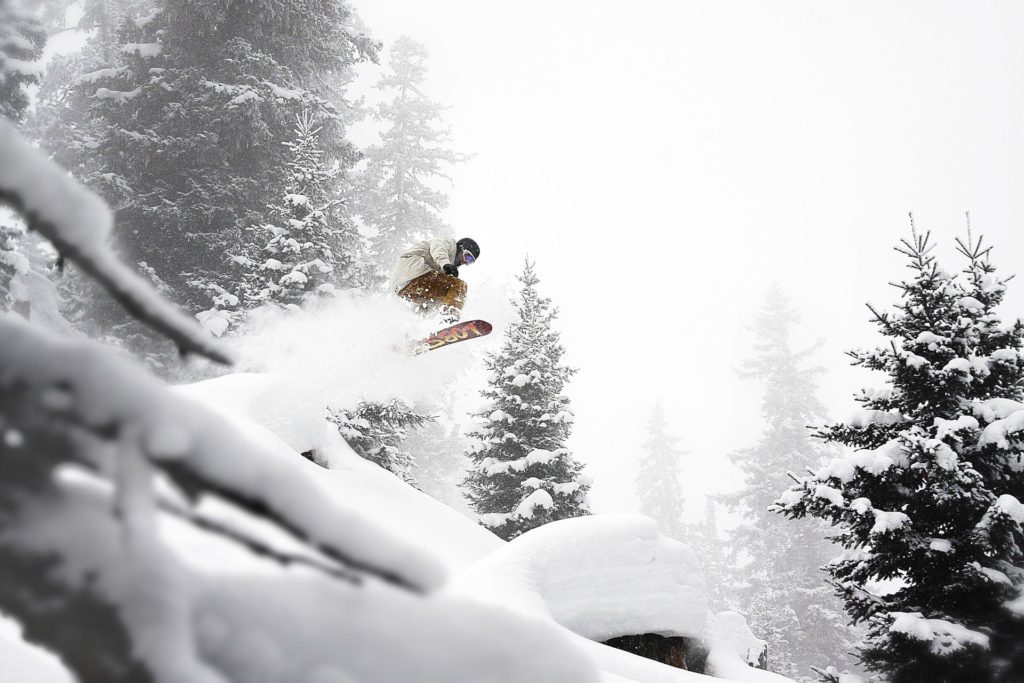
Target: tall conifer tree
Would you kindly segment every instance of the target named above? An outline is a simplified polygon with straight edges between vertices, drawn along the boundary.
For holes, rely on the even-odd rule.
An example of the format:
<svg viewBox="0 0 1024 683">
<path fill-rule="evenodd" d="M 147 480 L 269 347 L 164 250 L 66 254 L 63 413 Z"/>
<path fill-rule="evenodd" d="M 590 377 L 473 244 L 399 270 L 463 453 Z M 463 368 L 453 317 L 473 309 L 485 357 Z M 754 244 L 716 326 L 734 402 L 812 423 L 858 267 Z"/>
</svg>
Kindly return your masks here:
<svg viewBox="0 0 1024 683">
<path fill-rule="evenodd" d="M 40 58 L 46 41 L 44 26 L 11 0 L 0 0 L 0 116 L 15 122 L 20 122 L 29 103 L 29 97 L 26 88 L 38 82 L 39 68 L 36 63 Z M 12 278 L 27 268 L 27 261 L 16 245 L 21 232 L 15 221 L 0 216 L 0 255 L 0 309 L 7 309 L 11 304 L 10 288 Z"/>
<path fill-rule="evenodd" d="M 442 107 L 424 95 L 428 53 L 423 46 L 404 36 L 396 40 L 389 52 L 389 68 L 375 87 L 390 98 L 376 108 L 375 117 L 386 125 L 379 145 L 372 146 L 365 151 L 368 161 L 356 200 L 356 207 L 364 223 L 377 233 L 372 247 L 377 261 L 384 269 L 389 269 L 403 250 L 418 240 L 450 235 L 452 229 L 443 222 L 440 212 L 448 205 L 448 196 L 436 187 L 436 181 L 447 181 L 446 167 L 461 160 L 461 156 L 450 149 L 447 130 L 442 123 Z"/>
<path fill-rule="evenodd" d="M 249 228 L 252 240 L 241 244 L 230 258 L 240 271 L 234 292 L 212 283 L 215 308 L 199 314 L 200 320 L 218 336 L 232 323 L 241 319 L 246 309 L 268 304 L 290 307 L 298 306 L 313 296 L 332 293 L 339 287 L 345 288 L 362 284 L 356 262 L 366 248 L 353 222 L 340 210 L 343 202 L 335 188 L 340 170 L 338 164 L 329 162 L 319 140 L 322 127 L 310 112 L 304 110 L 295 120 L 293 138 L 283 143 L 293 154 L 285 170 L 288 180 L 280 200 L 269 205 L 270 222 Z"/>
<path fill-rule="evenodd" d="M 41 22 L 31 16 L 12 0 L 0 0 L 0 116 L 19 123 L 29 104 L 29 96 L 26 87 L 38 83 L 41 68 L 36 62 L 41 58 L 46 39 L 46 31 Z"/>
<path fill-rule="evenodd" d="M 376 54 L 376 44 L 352 30 L 353 14 L 345 0 L 191 2 L 186 0 L 140 0 L 127 4 L 114 33 L 115 49 L 108 49 L 101 31 L 75 65 L 79 72 L 59 72 L 69 79 L 64 97 L 53 99 L 56 107 L 70 99 L 77 105 L 40 118 L 50 126 L 41 131 L 44 145 L 64 164 L 100 193 L 119 211 L 115 240 L 125 259 L 158 278 L 174 302 L 197 314 L 236 284 L 226 260 L 251 238 L 250 227 L 267 223 L 267 197 L 284 196 L 292 153 L 282 142 L 290 139 L 295 116 L 306 109 L 321 117 L 324 126 L 318 138 L 327 156 L 350 164 L 356 155 L 343 137 L 339 104 L 328 100 L 320 81 Z M 93 313 L 106 331 L 130 337 L 127 320 L 117 308 L 97 306 Z M 134 346 L 145 345 L 141 335 Z"/>
<path fill-rule="evenodd" d="M 583 466 L 574 459 L 566 445 L 574 421 L 569 400 L 562 391 L 575 371 L 561 362 L 565 351 L 553 323 L 558 311 L 551 306 L 551 300 L 540 295 L 537 288 L 539 281 L 532 265 L 528 260 L 519 279 L 521 286 L 519 297 L 513 302 L 518 318 L 506 331 L 501 352 L 487 356 L 486 365 L 491 372 L 488 388 L 481 393 L 490 403 L 479 415 L 481 425 L 468 435 L 476 440 L 468 454 L 473 462 L 464 484 L 469 499 L 484 525 L 503 538 L 510 539 L 548 522 L 588 514 L 587 494 L 591 481 L 582 474 Z"/>
<path fill-rule="evenodd" d="M 1024 465 L 1024 321 L 1003 324 L 996 310 L 1005 293 L 1006 280 L 998 277 L 980 240 L 957 241 L 958 251 L 968 260 L 964 272 L 952 277 L 938 266 L 928 234 L 915 234 L 896 248 L 908 257 L 912 277 L 898 285 L 902 294 L 894 312 L 871 311 L 885 342 L 876 349 L 850 352 L 855 365 L 883 372 L 889 385 L 881 390 L 864 390 L 857 398 L 863 409 L 849 421 L 822 430 L 822 437 L 857 450 L 822 467 L 779 498 L 778 510 L 789 517 L 815 516 L 830 521 L 848 553 L 828 567 L 852 617 L 867 624 L 869 637 L 859 653 L 868 667 L 893 681 L 1006 682 L 1024 680 L 1024 531 Z M 890 591 L 872 590 L 878 580 L 889 581 Z"/>
<path fill-rule="evenodd" d="M 683 498 L 679 475 L 679 460 L 682 454 L 676 446 L 678 439 L 667 433 L 664 412 L 659 403 L 652 408 L 648 422 L 647 440 L 642 443 L 636 489 L 640 512 L 656 520 L 662 533 L 677 540 L 684 540 L 683 521 Z"/>
<path fill-rule="evenodd" d="M 811 350 L 794 351 L 790 336 L 799 318 L 778 286 L 768 290 L 762 312 L 754 319 L 755 355 L 741 366 L 740 376 L 760 382 L 764 389 L 761 409 L 766 428 L 757 444 L 730 456 L 743 475 L 743 489 L 721 498 L 745 520 L 732 531 L 729 544 L 736 562 L 749 561 L 738 572 L 743 577 L 730 585 L 736 607 L 746 614 L 753 630 L 768 641 L 769 669 L 794 678 L 810 676 L 812 666 L 851 665 L 848 655 L 856 636 L 847 626 L 842 607 L 830 591 L 820 568 L 840 550 L 826 539 L 826 527 L 817 522 L 788 523 L 768 510 L 779 494 L 792 483 L 786 472 L 799 471 L 821 460 L 822 447 L 813 440 L 810 427 L 825 420 L 825 411 L 817 397 L 816 377 L 820 370 L 805 366 Z"/>
<path fill-rule="evenodd" d="M 705 579 L 710 609 L 717 611 L 723 610 L 730 606 L 726 600 L 727 586 L 734 577 L 727 568 L 723 550 L 724 544 L 719 527 L 717 515 L 717 505 L 713 497 L 708 496 L 705 500 L 705 514 L 700 523 L 687 525 L 685 542 L 693 548 L 701 560 L 701 565 Z"/>
</svg>

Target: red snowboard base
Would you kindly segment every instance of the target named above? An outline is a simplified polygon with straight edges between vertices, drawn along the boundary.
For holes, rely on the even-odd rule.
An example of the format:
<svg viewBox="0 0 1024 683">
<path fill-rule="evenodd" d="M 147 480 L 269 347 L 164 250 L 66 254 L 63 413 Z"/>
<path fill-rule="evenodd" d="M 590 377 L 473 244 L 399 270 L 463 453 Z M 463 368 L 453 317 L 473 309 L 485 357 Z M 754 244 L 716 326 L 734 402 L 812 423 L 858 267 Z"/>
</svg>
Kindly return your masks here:
<svg viewBox="0 0 1024 683">
<path fill-rule="evenodd" d="M 436 332 L 430 336 L 416 343 L 413 354 L 416 355 L 448 346 L 467 340 L 488 335 L 493 329 L 491 324 L 482 320 L 473 320 L 453 324 Z"/>
</svg>

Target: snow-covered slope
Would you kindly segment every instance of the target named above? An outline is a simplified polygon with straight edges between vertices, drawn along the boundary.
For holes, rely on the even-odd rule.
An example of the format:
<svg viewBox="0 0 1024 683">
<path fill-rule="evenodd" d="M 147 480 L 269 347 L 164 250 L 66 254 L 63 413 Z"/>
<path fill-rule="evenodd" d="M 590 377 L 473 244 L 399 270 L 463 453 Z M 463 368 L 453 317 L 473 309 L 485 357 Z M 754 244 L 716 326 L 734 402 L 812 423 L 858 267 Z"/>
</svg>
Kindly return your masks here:
<svg viewBox="0 0 1024 683">
<path fill-rule="evenodd" d="M 687 636 L 705 640 L 710 649 L 709 664 L 722 679 L 781 682 L 787 679 L 746 666 L 747 652 L 760 646 L 739 615 L 710 615 L 698 558 L 682 544 L 659 535 L 653 521 L 638 515 L 593 516 L 552 523 L 505 544 L 472 520 L 427 497 L 393 475 L 358 457 L 343 441 L 315 403 L 323 394 L 286 388 L 303 385 L 298 374 L 247 374 L 223 377 L 176 389 L 181 393 L 226 415 L 236 428 L 252 432 L 267 429 L 297 453 L 316 449 L 331 465 L 311 473 L 319 485 L 341 504 L 357 509 L 394 534 L 433 553 L 449 573 L 445 596 L 514 612 L 540 624 L 557 624 L 600 670 L 604 681 L 695 682 L 709 677 L 668 667 L 598 643 L 619 635 L 646 633 Z"/>
<path fill-rule="evenodd" d="M 222 415 L 237 428 L 253 434 L 261 434 L 261 441 L 283 441 L 282 445 L 299 454 L 314 450 L 330 463 L 330 470 L 313 468 L 315 484 L 329 497 L 373 520 L 394 535 L 433 554 L 452 572 L 460 570 L 502 545 L 500 539 L 451 508 L 414 489 L 392 474 L 356 455 L 339 435 L 335 426 L 325 419 L 326 409 L 317 403 L 323 394 L 294 388 L 303 384 L 298 376 L 247 373 L 227 376 L 177 388 L 179 393 Z"/>
</svg>

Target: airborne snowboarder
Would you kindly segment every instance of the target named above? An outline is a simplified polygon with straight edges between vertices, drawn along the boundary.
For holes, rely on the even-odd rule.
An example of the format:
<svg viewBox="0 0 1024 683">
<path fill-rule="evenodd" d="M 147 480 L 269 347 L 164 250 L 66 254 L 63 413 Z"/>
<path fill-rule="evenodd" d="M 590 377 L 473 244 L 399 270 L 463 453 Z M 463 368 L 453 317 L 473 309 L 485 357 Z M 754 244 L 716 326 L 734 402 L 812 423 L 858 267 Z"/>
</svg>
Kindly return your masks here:
<svg viewBox="0 0 1024 683">
<path fill-rule="evenodd" d="M 457 241 L 452 239 L 435 239 L 422 241 L 401 255 L 391 277 L 392 289 L 397 295 L 414 303 L 424 312 L 439 311 L 446 322 L 454 322 L 459 319 L 468 289 L 466 283 L 459 278 L 459 266 L 471 265 L 479 258 L 480 248 L 473 239 L 464 238 Z"/>
<path fill-rule="evenodd" d="M 491 332 L 492 326 L 485 321 L 477 320 L 458 323 L 468 290 L 466 283 L 459 278 L 458 266 L 472 265 L 480 255 L 480 248 L 473 239 L 464 238 L 457 241 L 450 239 L 435 239 L 420 242 L 400 256 L 391 278 L 392 288 L 397 295 L 414 303 L 421 312 L 428 314 L 439 310 L 444 321 L 452 324 L 417 342 L 413 350 L 415 354 L 444 347 L 464 340 L 484 336 Z"/>
</svg>

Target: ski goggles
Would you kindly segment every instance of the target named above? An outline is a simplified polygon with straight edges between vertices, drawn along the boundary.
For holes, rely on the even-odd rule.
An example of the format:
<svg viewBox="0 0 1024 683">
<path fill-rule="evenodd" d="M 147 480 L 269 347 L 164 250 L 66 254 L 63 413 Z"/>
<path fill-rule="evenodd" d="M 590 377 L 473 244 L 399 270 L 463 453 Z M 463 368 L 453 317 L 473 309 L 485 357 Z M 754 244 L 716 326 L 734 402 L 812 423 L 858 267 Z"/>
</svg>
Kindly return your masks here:
<svg viewBox="0 0 1024 683">
<path fill-rule="evenodd" d="M 471 252 L 465 251 L 463 254 L 463 260 L 466 265 L 470 265 L 475 262 L 475 258 Z"/>
</svg>

